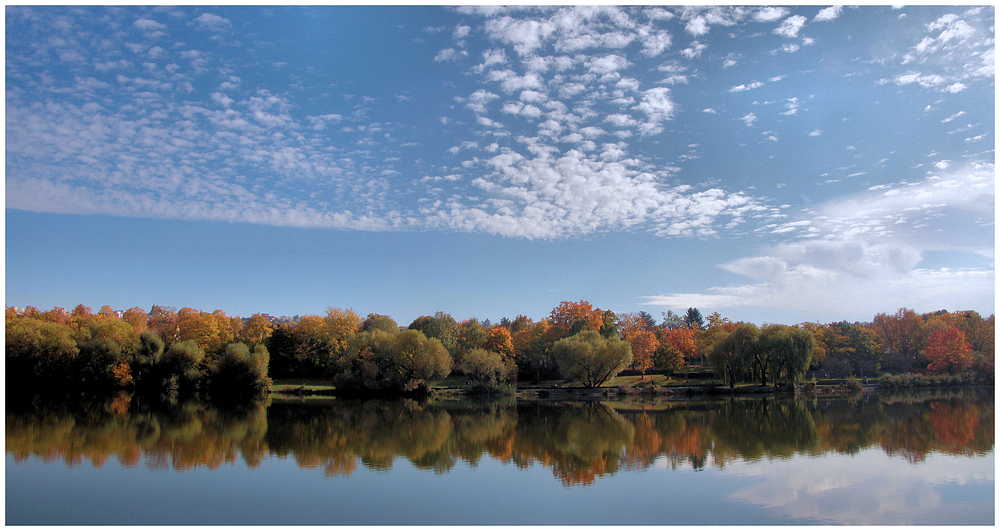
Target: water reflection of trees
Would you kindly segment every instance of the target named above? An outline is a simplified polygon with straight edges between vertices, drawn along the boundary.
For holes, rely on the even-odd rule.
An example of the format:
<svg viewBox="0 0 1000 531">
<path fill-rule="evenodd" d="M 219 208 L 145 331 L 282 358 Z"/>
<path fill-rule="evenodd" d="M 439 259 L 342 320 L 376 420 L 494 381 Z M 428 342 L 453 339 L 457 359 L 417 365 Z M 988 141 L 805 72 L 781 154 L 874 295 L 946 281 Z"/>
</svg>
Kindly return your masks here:
<svg viewBox="0 0 1000 531">
<path fill-rule="evenodd" d="M 916 463 L 933 452 L 970 456 L 991 452 L 994 444 L 994 405 L 992 392 L 973 394 L 895 395 L 885 399 L 805 401 L 765 398 L 632 406 L 623 403 L 591 402 L 564 404 L 510 401 L 484 404 L 457 402 L 419 403 L 407 400 L 331 401 L 313 405 L 294 403 L 258 403 L 236 409 L 201 404 L 146 402 L 123 395 L 104 400 L 8 404 L 6 427 L 7 452 L 18 462 L 32 456 L 77 465 L 86 462 L 101 467 L 110 457 L 129 467 L 188 469 L 201 466 L 212 468 L 240 461 L 255 468 L 268 456 L 293 458 L 300 467 L 321 469 L 326 475 L 349 475 L 361 467 L 386 471 L 402 458 L 417 468 L 444 473 L 461 461 L 473 467 L 486 458 L 521 467 L 544 466 L 566 485 L 589 485 L 599 477 L 625 470 L 640 470 L 653 466 L 702 468 L 706 466 L 722 467 L 735 460 L 785 459 L 795 455 L 852 454 L 873 446 Z"/>
</svg>

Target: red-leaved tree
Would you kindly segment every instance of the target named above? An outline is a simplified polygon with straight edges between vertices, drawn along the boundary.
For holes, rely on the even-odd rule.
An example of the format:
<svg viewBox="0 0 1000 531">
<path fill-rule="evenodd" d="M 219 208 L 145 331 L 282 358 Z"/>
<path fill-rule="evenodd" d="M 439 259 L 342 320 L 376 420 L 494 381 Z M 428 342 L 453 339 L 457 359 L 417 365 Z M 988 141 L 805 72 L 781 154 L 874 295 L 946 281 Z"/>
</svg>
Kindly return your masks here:
<svg viewBox="0 0 1000 531">
<path fill-rule="evenodd" d="M 928 370 L 938 374 L 946 372 L 954 373 L 967 370 L 971 367 L 974 360 L 971 348 L 967 341 L 964 333 L 956 327 L 950 327 L 945 329 L 937 330 L 930 336 L 925 353 L 928 361 Z"/>
</svg>

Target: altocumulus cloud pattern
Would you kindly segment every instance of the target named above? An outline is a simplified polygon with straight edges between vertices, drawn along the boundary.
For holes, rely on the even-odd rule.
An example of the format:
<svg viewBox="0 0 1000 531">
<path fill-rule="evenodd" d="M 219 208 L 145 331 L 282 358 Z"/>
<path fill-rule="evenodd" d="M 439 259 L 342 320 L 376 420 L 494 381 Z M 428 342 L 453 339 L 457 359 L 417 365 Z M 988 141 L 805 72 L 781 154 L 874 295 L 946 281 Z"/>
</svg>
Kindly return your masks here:
<svg viewBox="0 0 1000 531">
<path fill-rule="evenodd" d="M 902 292 L 915 285 L 970 290 L 992 285 L 994 178 L 994 16 L 993 7 L 552 7 L 399 7 L 7 7 L 6 206 L 28 211 L 236 222 L 373 231 L 459 231 L 532 239 L 557 239 L 628 231 L 682 239 L 755 239 L 756 248 L 722 268 L 751 279 L 751 283 L 716 288 L 704 293 L 648 296 L 648 304 L 725 306 L 748 300 L 777 302 L 830 285 L 886 286 Z M 983 258 L 962 269 L 929 266 L 923 261 L 931 250 Z"/>
</svg>

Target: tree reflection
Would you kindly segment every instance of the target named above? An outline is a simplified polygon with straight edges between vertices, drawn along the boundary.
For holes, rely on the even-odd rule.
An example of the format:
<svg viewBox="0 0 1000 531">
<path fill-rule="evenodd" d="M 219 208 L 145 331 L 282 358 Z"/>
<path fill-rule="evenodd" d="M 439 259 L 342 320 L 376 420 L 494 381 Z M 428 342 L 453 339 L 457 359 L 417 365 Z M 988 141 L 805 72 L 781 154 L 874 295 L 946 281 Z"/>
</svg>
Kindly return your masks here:
<svg viewBox="0 0 1000 531">
<path fill-rule="evenodd" d="M 870 400 L 731 399 L 714 402 L 662 402 L 640 405 L 598 401 L 570 403 L 504 401 L 489 403 L 450 401 L 420 403 L 410 400 L 331 400 L 310 404 L 257 402 L 235 408 L 206 403 L 151 400 L 124 395 L 50 402 L 41 397 L 7 404 L 6 449 L 17 463 L 33 456 L 74 466 L 87 462 L 98 468 L 115 458 L 122 466 L 182 470 L 203 467 L 211 469 L 240 462 L 254 469 L 267 457 L 292 457 L 300 467 L 320 469 L 327 476 L 347 476 L 362 468 L 387 471 L 401 458 L 420 469 L 444 474 L 462 461 L 473 468 L 485 458 L 520 467 L 544 466 L 565 486 L 584 486 L 622 470 L 640 470 L 655 466 L 702 468 L 706 466 L 722 467 L 736 460 L 783 459 L 796 455 L 853 454 L 874 446 L 917 463 L 933 452 L 972 457 L 992 451 L 994 443 L 994 405 L 992 392 L 943 394 L 939 390 L 930 395 L 898 395 Z"/>
</svg>

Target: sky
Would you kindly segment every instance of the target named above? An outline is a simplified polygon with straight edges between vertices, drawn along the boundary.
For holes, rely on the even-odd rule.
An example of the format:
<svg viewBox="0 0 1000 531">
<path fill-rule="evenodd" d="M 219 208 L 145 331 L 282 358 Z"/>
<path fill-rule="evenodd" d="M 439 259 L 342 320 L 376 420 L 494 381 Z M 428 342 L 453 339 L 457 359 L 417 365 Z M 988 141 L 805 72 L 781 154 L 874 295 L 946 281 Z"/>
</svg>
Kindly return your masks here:
<svg viewBox="0 0 1000 531">
<path fill-rule="evenodd" d="M 679 313 L 690 307 L 753 323 L 863 321 L 899 309 L 995 312 L 995 110 L 994 8 L 942 6 L 658 7 L 645 6 L 467 7 L 6 6 L 5 298 L 7 306 L 149 308 L 155 304 L 237 314 L 322 315 L 329 306 L 389 315 L 403 325 L 441 310 L 459 319 L 543 318 L 561 302 L 582 300 L 616 312 Z"/>
</svg>

